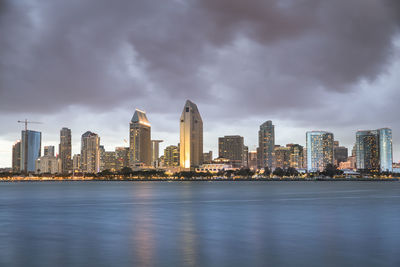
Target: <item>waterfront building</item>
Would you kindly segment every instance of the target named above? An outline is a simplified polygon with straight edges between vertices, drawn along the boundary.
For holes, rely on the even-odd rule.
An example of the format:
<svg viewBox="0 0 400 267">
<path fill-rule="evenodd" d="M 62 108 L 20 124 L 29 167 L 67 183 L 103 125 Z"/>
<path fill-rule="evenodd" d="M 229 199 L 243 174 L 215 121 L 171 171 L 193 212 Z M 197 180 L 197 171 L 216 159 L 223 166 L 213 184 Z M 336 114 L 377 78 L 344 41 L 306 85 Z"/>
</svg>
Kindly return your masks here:
<svg viewBox="0 0 400 267">
<path fill-rule="evenodd" d="M 152 161 L 152 166 L 156 168 L 160 166 L 159 151 L 159 144 L 164 141 L 162 140 L 151 140 L 152 158 L 151 163 Z"/>
<path fill-rule="evenodd" d="M 115 148 L 116 166 L 116 170 L 120 170 L 125 167 L 128 167 L 129 165 L 129 147 L 117 147 Z"/>
<path fill-rule="evenodd" d="M 105 151 L 104 148 L 100 149 L 100 171 L 103 171 L 108 170 L 113 172 L 116 171 L 117 167 L 117 164 L 116 155 L 115 151 Z"/>
<path fill-rule="evenodd" d="M 183 168 L 188 169 L 200 166 L 203 162 L 203 122 L 196 104 L 187 99 L 180 120 L 180 166 Z"/>
<path fill-rule="evenodd" d="M 303 167 L 304 157 L 303 153 L 304 149 L 303 146 L 302 146 L 298 144 L 287 144 L 286 147 L 290 148 L 289 166 L 290 167 L 297 169 L 301 169 L 305 167 Z"/>
<path fill-rule="evenodd" d="M 322 171 L 326 168 L 328 164 L 333 164 L 333 143 L 334 139 L 332 133 L 323 131 L 310 131 L 306 133 L 307 161 L 307 168 L 308 172 Z"/>
<path fill-rule="evenodd" d="M 274 157 L 275 139 L 274 126 L 270 120 L 265 122 L 260 126 L 259 133 L 259 143 L 257 159 L 258 159 L 258 168 L 263 168 L 268 167 L 269 169 L 273 169 Z"/>
<path fill-rule="evenodd" d="M 361 131 L 356 131 L 356 159 L 357 169 L 362 170 L 375 171 L 379 171 L 380 167 L 379 152 L 379 134 L 377 130 L 365 130 Z"/>
<path fill-rule="evenodd" d="M 55 157 L 55 147 L 53 146 L 44 146 L 44 151 L 43 155 L 46 156 L 50 156 Z"/>
<path fill-rule="evenodd" d="M 248 146 L 244 146 L 243 151 L 243 165 L 241 166 L 248 168 L 249 162 L 249 158 L 248 160 L 249 155 L 249 151 Z"/>
<path fill-rule="evenodd" d="M 210 164 L 204 164 L 195 169 L 196 172 L 202 173 L 206 173 L 208 172 L 214 174 L 218 173 L 222 171 L 233 170 L 237 170 L 237 168 L 231 167 L 233 166 L 229 164 L 217 163 L 212 163 Z"/>
<path fill-rule="evenodd" d="M 380 165 L 380 171 L 383 172 L 392 172 L 393 157 L 392 140 L 392 130 L 388 128 L 381 128 L 383 129 L 378 129 L 379 135 L 379 143 Z"/>
<path fill-rule="evenodd" d="M 219 158 L 223 158 L 228 159 L 232 162 L 233 166 L 236 167 L 240 168 L 240 167 L 244 166 L 244 159 L 243 155 L 244 151 L 244 138 L 241 136 L 236 135 L 232 136 L 228 136 L 220 137 L 219 140 L 218 144 L 219 150 Z"/>
<path fill-rule="evenodd" d="M 148 120 L 145 112 L 138 109 L 136 109 L 130 123 L 130 143 L 129 164 L 131 168 L 135 168 L 139 166 L 151 166 L 152 155 L 151 142 L 151 126 Z"/>
<path fill-rule="evenodd" d="M 75 154 L 73 157 L 73 171 L 76 172 L 80 172 L 81 170 L 81 155 L 79 154 Z"/>
<path fill-rule="evenodd" d="M 89 173 L 96 173 L 100 171 L 100 137 L 95 133 L 88 131 L 82 135 L 81 142 L 81 168 L 82 172 Z"/>
<path fill-rule="evenodd" d="M 164 166 L 169 167 L 176 167 L 180 165 L 180 153 L 179 148 L 178 146 L 170 145 L 171 146 L 167 146 L 164 150 Z"/>
<path fill-rule="evenodd" d="M 53 155 L 51 155 L 51 152 L 39 158 L 35 161 L 35 167 L 36 173 L 41 174 L 46 173 L 55 174 L 59 172 L 58 164 L 59 166 L 57 158 Z"/>
<path fill-rule="evenodd" d="M 29 130 L 26 133 L 24 129 L 21 134 L 21 164 L 20 162 L 21 167 L 21 171 L 34 172 L 35 172 L 35 162 L 41 155 L 41 132 L 40 132 Z"/>
<path fill-rule="evenodd" d="M 13 145 L 12 150 L 12 171 L 15 173 L 19 173 L 21 170 L 21 141 L 19 140 Z"/>
<path fill-rule="evenodd" d="M 339 165 L 338 169 L 343 170 L 356 170 L 356 156 L 351 156 L 346 159 L 348 160 L 344 162 L 340 162 Z"/>
<path fill-rule="evenodd" d="M 275 164 L 274 163 L 275 168 L 277 168 L 286 169 L 290 167 L 290 157 L 291 151 L 290 147 L 286 147 L 276 146 L 274 150 L 274 154 Z"/>
<path fill-rule="evenodd" d="M 59 157 L 61 166 L 60 172 L 65 174 L 71 172 L 73 167 L 72 156 L 71 130 L 69 128 L 63 127 L 60 131 Z"/>
</svg>

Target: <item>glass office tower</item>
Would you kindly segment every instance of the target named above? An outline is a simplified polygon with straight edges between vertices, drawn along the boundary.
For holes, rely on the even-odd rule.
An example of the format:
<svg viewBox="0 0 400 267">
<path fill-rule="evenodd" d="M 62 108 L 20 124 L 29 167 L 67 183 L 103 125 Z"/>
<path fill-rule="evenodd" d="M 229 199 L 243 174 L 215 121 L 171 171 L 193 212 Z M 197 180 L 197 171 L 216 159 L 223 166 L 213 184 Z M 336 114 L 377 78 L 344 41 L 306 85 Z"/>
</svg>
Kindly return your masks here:
<svg viewBox="0 0 400 267">
<path fill-rule="evenodd" d="M 379 137 L 379 149 L 380 167 L 380 171 L 383 172 L 392 172 L 393 157 L 392 146 L 392 130 L 388 128 L 381 128 L 383 129 L 378 129 Z"/>
<path fill-rule="evenodd" d="M 21 171 L 35 172 L 35 162 L 41 155 L 41 132 L 34 131 L 30 130 L 26 131 L 28 132 L 22 131 L 21 136 L 21 162 L 20 167 L 21 165 Z"/>
</svg>

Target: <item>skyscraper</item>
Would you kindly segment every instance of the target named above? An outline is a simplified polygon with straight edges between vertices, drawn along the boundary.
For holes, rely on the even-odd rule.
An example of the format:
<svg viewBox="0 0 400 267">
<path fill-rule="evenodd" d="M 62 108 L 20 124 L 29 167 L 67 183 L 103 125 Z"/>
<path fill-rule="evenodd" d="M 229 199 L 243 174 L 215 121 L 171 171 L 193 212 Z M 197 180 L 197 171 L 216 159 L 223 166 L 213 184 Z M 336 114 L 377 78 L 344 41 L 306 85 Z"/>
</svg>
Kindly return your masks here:
<svg viewBox="0 0 400 267">
<path fill-rule="evenodd" d="M 140 165 L 151 166 L 151 159 L 152 155 L 151 146 L 151 126 L 146 116 L 146 112 L 136 109 L 130 123 L 130 155 L 129 159 L 130 165 L 133 168 Z"/>
<path fill-rule="evenodd" d="M 41 155 L 41 132 L 34 131 L 30 130 L 26 131 L 28 132 L 22 131 L 21 138 L 22 142 L 21 143 L 21 171 L 34 172 L 35 170 L 35 162 Z"/>
<path fill-rule="evenodd" d="M 82 135 L 81 144 L 81 168 L 82 172 L 91 173 L 96 173 L 100 171 L 100 148 L 99 150 L 100 143 L 100 139 L 98 135 L 89 131 L 88 131 Z"/>
<path fill-rule="evenodd" d="M 244 165 L 243 152 L 244 154 L 244 138 L 241 136 L 235 135 L 233 136 L 228 136 L 220 137 L 218 142 L 219 148 L 218 153 L 219 151 L 219 157 L 231 160 L 233 166 L 236 167 L 240 167 Z"/>
<path fill-rule="evenodd" d="M 357 169 L 363 170 L 376 171 L 380 170 L 379 157 L 379 135 L 377 130 L 367 130 L 363 131 L 356 131 L 356 163 Z"/>
<path fill-rule="evenodd" d="M 21 141 L 19 140 L 13 145 L 12 150 L 12 171 L 15 173 L 17 173 L 21 171 Z"/>
<path fill-rule="evenodd" d="M 326 168 L 328 164 L 333 164 L 333 143 L 334 141 L 333 134 L 328 132 L 322 131 L 311 131 L 306 133 L 307 157 L 307 170 L 310 172 L 322 171 Z"/>
<path fill-rule="evenodd" d="M 182 113 L 180 120 L 180 166 L 186 169 L 200 166 L 203 161 L 203 122 L 197 107 L 194 103 L 189 100 L 187 100 Z"/>
<path fill-rule="evenodd" d="M 164 141 L 162 140 L 151 140 L 152 158 L 151 162 L 153 167 L 158 167 L 159 165 L 159 144 Z"/>
<path fill-rule="evenodd" d="M 381 128 L 383 129 L 378 129 L 379 135 L 379 142 L 380 164 L 380 171 L 383 172 L 392 172 L 393 159 L 392 144 L 392 130 L 387 128 Z"/>
<path fill-rule="evenodd" d="M 347 161 L 348 155 L 348 150 L 347 148 L 343 146 L 339 146 L 338 141 L 334 141 L 338 143 L 336 144 L 338 145 L 334 146 L 334 162 L 336 166 L 339 166 L 340 163 L 343 162 Z"/>
<path fill-rule="evenodd" d="M 60 130 L 60 135 L 59 154 L 59 158 L 61 162 L 61 172 L 64 173 L 68 173 L 72 171 L 73 164 L 72 159 L 72 155 L 71 134 L 71 130 L 65 127 Z"/>
<path fill-rule="evenodd" d="M 391 172 L 392 170 L 393 157 L 392 154 L 392 133 L 391 129 L 385 128 L 375 130 L 357 131 L 356 136 L 356 163 L 357 169 L 363 170 L 376 171 L 386 171 Z"/>
<path fill-rule="evenodd" d="M 257 156 L 259 168 L 263 168 L 267 167 L 271 169 L 273 168 L 274 159 L 275 137 L 274 130 L 274 126 L 270 120 L 264 123 L 260 126 L 259 135 L 259 141 L 258 154 Z"/>
<path fill-rule="evenodd" d="M 115 148 L 116 160 L 116 168 L 117 170 L 121 170 L 122 168 L 130 166 L 129 165 L 129 147 L 117 147 Z"/>
</svg>

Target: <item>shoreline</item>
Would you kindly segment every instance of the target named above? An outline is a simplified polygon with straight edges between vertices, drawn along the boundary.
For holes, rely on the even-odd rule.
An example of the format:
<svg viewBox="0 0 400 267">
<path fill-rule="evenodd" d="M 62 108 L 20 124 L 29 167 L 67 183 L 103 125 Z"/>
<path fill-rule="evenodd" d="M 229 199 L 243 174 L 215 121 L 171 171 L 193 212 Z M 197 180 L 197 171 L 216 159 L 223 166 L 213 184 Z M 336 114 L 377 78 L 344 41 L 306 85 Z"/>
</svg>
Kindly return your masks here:
<svg viewBox="0 0 400 267">
<path fill-rule="evenodd" d="M 4 179 L 0 179 L 0 183 L 21 182 L 97 182 L 101 181 L 108 182 L 240 182 L 244 181 L 259 182 L 324 182 L 346 182 L 350 181 L 357 182 L 399 182 L 400 180 L 399 178 L 328 178 L 324 177 L 308 178 L 212 178 L 214 179 L 206 178 L 187 178 L 183 179 L 175 178 L 124 178 L 126 179 L 98 178 L 87 177 L 75 178 L 70 177 L 68 178 L 56 178 L 58 179 L 43 177 L 17 177 L 19 178 Z"/>
</svg>

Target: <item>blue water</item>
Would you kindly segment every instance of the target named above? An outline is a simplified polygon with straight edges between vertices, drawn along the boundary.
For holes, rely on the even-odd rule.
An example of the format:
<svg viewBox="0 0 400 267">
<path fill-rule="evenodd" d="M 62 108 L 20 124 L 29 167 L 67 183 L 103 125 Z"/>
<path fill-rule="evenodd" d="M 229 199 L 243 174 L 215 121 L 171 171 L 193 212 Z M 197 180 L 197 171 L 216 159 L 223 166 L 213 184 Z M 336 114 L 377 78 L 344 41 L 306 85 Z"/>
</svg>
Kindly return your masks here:
<svg viewBox="0 0 400 267">
<path fill-rule="evenodd" d="M 0 266 L 400 266 L 400 182 L 48 182 L 44 183 L 0 183 Z"/>
</svg>

